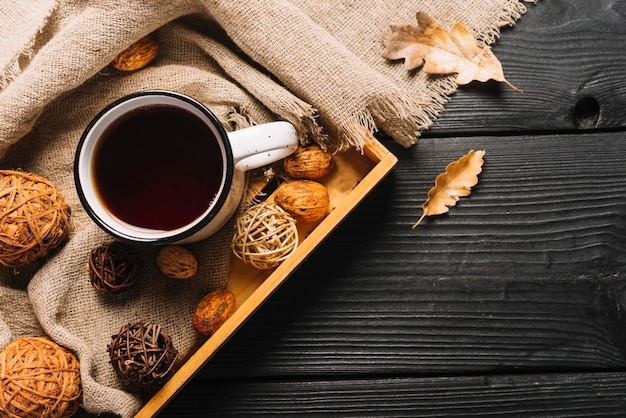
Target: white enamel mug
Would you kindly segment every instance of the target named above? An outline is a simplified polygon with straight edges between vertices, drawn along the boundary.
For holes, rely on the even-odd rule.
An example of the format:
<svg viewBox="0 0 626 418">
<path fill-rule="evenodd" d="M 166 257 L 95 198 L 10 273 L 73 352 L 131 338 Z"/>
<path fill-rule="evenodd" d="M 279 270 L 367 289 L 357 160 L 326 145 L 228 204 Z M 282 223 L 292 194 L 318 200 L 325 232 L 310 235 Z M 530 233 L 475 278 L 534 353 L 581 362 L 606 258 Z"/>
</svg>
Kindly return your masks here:
<svg viewBox="0 0 626 418">
<path fill-rule="evenodd" d="M 81 203 L 94 222 L 111 235 L 126 241 L 159 244 L 196 242 L 212 235 L 222 228 L 235 213 L 243 195 L 246 171 L 268 165 L 286 157 L 298 148 L 297 132 L 291 123 L 280 121 L 259 125 L 228 133 L 213 113 L 198 101 L 185 95 L 169 91 L 151 90 L 134 93 L 111 103 L 92 120 L 81 137 L 75 156 L 74 169 L 75 184 Z"/>
</svg>

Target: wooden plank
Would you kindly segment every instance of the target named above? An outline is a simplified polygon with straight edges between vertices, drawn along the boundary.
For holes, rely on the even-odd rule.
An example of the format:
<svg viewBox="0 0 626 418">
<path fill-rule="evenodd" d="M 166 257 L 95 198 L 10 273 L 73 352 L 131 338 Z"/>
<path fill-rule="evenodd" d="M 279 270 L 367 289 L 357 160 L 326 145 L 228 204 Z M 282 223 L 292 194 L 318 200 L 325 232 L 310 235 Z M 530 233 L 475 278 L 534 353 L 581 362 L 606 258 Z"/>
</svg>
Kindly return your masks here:
<svg viewBox="0 0 626 418">
<path fill-rule="evenodd" d="M 481 274 L 516 273 L 542 274 L 570 273 L 575 274 L 597 273 L 602 268 L 615 269 L 615 265 L 624 263 L 626 244 L 624 226 L 624 204 L 626 196 L 626 143 L 621 133 L 590 133 L 582 135 L 545 135 L 509 137 L 439 138 L 425 141 L 401 157 L 401 161 L 394 173 L 395 182 L 387 200 L 390 206 L 386 217 L 392 221 L 378 243 L 392 246 L 398 262 L 407 266 L 415 273 L 427 272 L 444 274 L 448 272 Z M 469 198 L 464 198 L 447 214 L 427 219 L 415 230 L 408 228 L 421 214 L 421 205 L 437 174 L 443 171 L 447 163 L 465 154 L 470 149 L 486 149 L 485 163 L 477 185 Z"/>
<path fill-rule="evenodd" d="M 626 63 L 622 46 L 626 40 L 626 5 L 616 0 L 577 2 L 570 0 L 545 0 L 528 7 L 528 13 L 512 28 L 505 28 L 493 48 L 511 82 L 527 92 L 522 95 L 497 82 L 475 83 L 459 89 L 432 128 L 425 132 L 416 147 L 407 150 L 385 141 L 400 161 L 393 172 L 211 360 L 160 416 L 182 416 L 320 413 L 360 416 L 623 416 L 626 405 L 625 277 L 626 245 L 626 111 Z M 415 231 L 409 228 L 421 213 L 421 205 L 437 173 L 470 149 L 486 149 L 486 163 L 477 188 L 446 215 L 425 220 Z"/>
<path fill-rule="evenodd" d="M 320 270 L 327 279 L 296 277 L 267 308 L 260 311 L 250 324 L 243 328 L 199 374 L 200 378 L 220 380 L 278 378 L 287 377 L 315 381 L 321 376 L 336 377 L 394 375 L 474 375 L 478 373 L 554 370 L 587 371 L 601 369 L 623 369 L 626 365 L 624 354 L 624 338 L 619 336 L 624 327 L 622 296 L 625 284 L 623 279 L 613 283 L 614 278 L 557 280 L 515 280 L 500 278 L 367 277 L 349 276 L 339 279 L 326 270 Z"/>
<path fill-rule="evenodd" d="M 202 371 L 200 377 L 241 378 L 299 376 L 306 380 L 326 375 L 427 374 L 466 374 L 525 369 L 594 370 L 626 367 L 626 341 L 620 330 L 624 329 L 626 229 L 626 141 L 617 134 L 600 133 L 584 135 L 522 136 L 511 142 L 492 137 L 426 139 L 413 150 L 402 155 L 394 171 L 292 277 L 290 281 Z M 448 214 L 428 219 L 415 230 L 411 229 L 434 178 L 448 162 L 465 153 L 470 146 L 487 150 L 484 170 L 472 195 L 461 200 Z"/>
<path fill-rule="evenodd" d="M 473 83 L 458 90 L 447 104 L 444 112 L 432 127 L 423 135 L 469 134 L 479 132 L 494 132 L 564 130 L 595 127 L 610 128 L 626 126 L 626 84 L 624 80 L 626 61 L 623 46 L 626 42 L 626 7 L 623 2 L 612 0 L 576 1 L 566 0 L 549 0 L 527 5 L 529 11 L 511 28 L 505 27 L 492 49 L 502 63 L 506 77 L 516 86 L 526 91 L 521 95 L 502 83 Z M 594 99 L 599 109 L 594 111 Z M 594 123 L 594 114 L 598 119 Z"/>
<path fill-rule="evenodd" d="M 172 398 L 223 345 L 289 277 L 292 273 L 375 187 L 391 170 L 397 161 L 396 157 L 375 140 L 366 144 L 367 151 L 349 150 L 333 155 L 333 167 L 330 173 L 317 180 L 325 185 L 330 196 L 330 211 L 322 220 L 314 223 L 298 223 L 299 244 L 292 254 L 276 268 L 269 270 L 259 270 L 240 262 L 233 254 L 233 264 L 230 270 L 227 286 L 236 297 L 236 310 L 215 333 L 199 342 L 199 346 L 169 380 L 147 401 L 142 409 L 136 414 L 136 418 L 153 416 Z M 268 201 L 273 200 L 271 195 Z"/>
<path fill-rule="evenodd" d="M 409 377 L 342 380 L 321 380 L 314 382 L 298 380 L 247 382 L 203 382 L 192 387 L 170 405 L 161 416 L 191 417 L 218 416 L 241 416 L 303 414 L 315 415 L 328 414 L 332 416 L 433 417 L 437 416 L 456 417 L 481 416 L 512 417 L 623 417 L 626 409 L 626 373 L 610 373 L 526 375 L 505 375 L 431 378 Z"/>
</svg>

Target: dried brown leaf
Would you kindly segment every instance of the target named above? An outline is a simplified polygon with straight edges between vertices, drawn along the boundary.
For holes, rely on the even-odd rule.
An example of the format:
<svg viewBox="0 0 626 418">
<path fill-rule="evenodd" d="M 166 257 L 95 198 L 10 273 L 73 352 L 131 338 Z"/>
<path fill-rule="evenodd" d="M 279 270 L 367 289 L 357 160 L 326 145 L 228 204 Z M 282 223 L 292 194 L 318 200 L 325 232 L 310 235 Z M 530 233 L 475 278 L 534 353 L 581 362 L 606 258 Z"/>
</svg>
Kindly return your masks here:
<svg viewBox="0 0 626 418">
<path fill-rule="evenodd" d="M 423 66 L 424 71 L 431 74 L 448 74 L 457 73 L 456 83 L 461 86 L 475 80 L 484 82 L 490 79 L 505 83 L 518 92 L 523 92 L 506 80 L 501 64 L 488 46 L 480 48 L 475 37 L 467 26 L 461 23 L 456 23 L 448 32 L 427 14 L 423 12 L 417 12 L 416 16 L 418 23 L 417 27 L 410 25 L 390 25 L 390 29 L 382 34 L 384 47 L 383 57 L 392 60 L 404 59 L 404 65 L 408 71 Z"/>
<path fill-rule="evenodd" d="M 485 154 L 484 150 L 475 151 L 471 150 L 468 154 L 462 157 L 457 161 L 451 163 L 446 167 L 445 172 L 436 177 L 434 188 L 429 189 L 427 201 L 422 205 L 423 213 L 419 219 L 411 228 L 417 227 L 422 220 L 427 216 L 438 215 L 448 212 L 450 206 L 455 206 L 460 197 L 470 196 L 471 192 L 471 188 L 478 183 L 478 175 L 482 170 L 482 166 L 484 162 L 483 158 Z"/>
</svg>

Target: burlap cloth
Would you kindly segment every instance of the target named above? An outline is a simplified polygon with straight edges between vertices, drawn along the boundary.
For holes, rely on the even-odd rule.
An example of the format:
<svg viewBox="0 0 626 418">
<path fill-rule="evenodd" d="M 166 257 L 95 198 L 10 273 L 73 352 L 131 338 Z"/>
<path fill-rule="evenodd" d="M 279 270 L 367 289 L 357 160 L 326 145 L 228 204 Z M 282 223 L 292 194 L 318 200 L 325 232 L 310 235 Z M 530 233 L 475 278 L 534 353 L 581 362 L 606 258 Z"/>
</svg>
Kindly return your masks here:
<svg viewBox="0 0 626 418">
<path fill-rule="evenodd" d="M 73 182 L 73 154 L 81 133 L 92 117 L 108 103 L 128 93 L 144 89 L 169 89 L 192 95 L 212 109 L 229 130 L 278 119 L 294 123 L 303 142 L 314 141 L 332 148 L 363 145 L 365 131 L 383 130 L 406 148 L 415 142 L 421 130 L 428 128 L 455 89 L 452 77 L 429 77 L 419 71 L 406 72 L 401 62 L 387 62 L 382 56 L 381 34 L 390 24 L 415 23 L 415 11 L 425 11 L 447 28 L 459 20 L 469 26 L 484 45 L 495 41 L 502 25 L 512 25 L 526 10 L 518 0 L 376 0 L 372 1 L 268 0 L 229 1 L 215 0 L 142 0 L 0 0 L 0 168 L 27 170 L 46 177 L 60 188 L 72 210 L 70 239 L 54 255 L 19 270 L 0 268 L 0 347 L 21 336 L 46 334 L 78 353 L 82 371 L 84 411 L 132 416 L 142 406 L 142 398 L 121 388 L 109 364 L 106 346 L 122 324 L 139 320 L 158 322 L 172 338 L 184 358 L 197 339 L 189 319 L 198 300 L 213 288 L 224 285 L 229 266 L 230 225 L 215 236 L 191 247 L 202 267 L 194 280 L 178 281 L 159 275 L 153 261 L 157 248 L 140 247 L 144 264 L 142 279 L 132 290 L 120 295 L 101 295 L 88 283 L 87 258 L 90 250 L 112 239 L 91 223 L 79 203 Z M 134 73 L 122 73 L 107 65 L 132 42 L 154 31 L 160 42 L 160 55 L 152 65 Z"/>
</svg>

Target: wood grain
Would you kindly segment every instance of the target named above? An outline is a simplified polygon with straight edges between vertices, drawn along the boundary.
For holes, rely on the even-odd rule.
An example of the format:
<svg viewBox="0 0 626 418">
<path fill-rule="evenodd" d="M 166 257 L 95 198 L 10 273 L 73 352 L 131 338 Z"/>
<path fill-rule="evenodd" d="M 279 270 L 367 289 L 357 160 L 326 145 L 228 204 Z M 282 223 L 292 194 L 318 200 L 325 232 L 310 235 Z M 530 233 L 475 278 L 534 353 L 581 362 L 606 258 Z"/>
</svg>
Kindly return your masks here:
<svg viewBox="0 0 626 418">
<path fill-rule="evenodd" d="M 503 375 L 429 378 L 382 378 L 343 380 L 322 380 L 311 382 L 299 380 L 283 381 L 227 382 L 195 385 L 188 390 L 186 399 L 175 399 L 170 407 L 180 417 L 201 417 L 210 412 L 213 416 L 239 416 L 262 415 L 277 416 L 296 414 L 362 417 L 458 417 L 481 416 L 508 417 L 623 417 L 626 404 L 623 395 L 626 389 L 626 376 L 621 373 L 590 373 L 584 374 Z M 201 404 L 206 412 L 195 409 Z"/>
<path fill-rule="evenodd" d="M 380 374 L 443 374 L 501 370 L 565 368 L 571 370 L 626 367 L 624 339 L 620 337 L 626 282 L 623 271 L 626 236 L 623 213 L 626 206 L 626 141 L 599 162 L 588 157 L 581 166 L 580 159 L 614 143 L 610 134 L 592 134 L 583 139 L 577 136 L 523 137 L 515 145 L 492 137 L 475 137 L 471 141 L 488 151 L 478 186 L 473 193 L 445 215 L 429 218 L 414 231 L 410 227 L 430 186 L 421 179 L 432 179 L 446 162 L 428 153 L 429 142 L 445 143 L 450 155 L 464 155 L 467 139 L 427 139 L 416 148 L 418 163 L 401 158 L 396 169 L 291 278 L 268 304 L 201 373 L 202 377 L 291 376 Z M 533 141 L 544 144 L 552 164 L 546 164 L 547 156 L 533 160 L 519 151 Z"/>
<path fill-rule="evenodd" d="M 513 28 L 506 28 L 492 49 L 502 62 L 507 80 L 526 91 L 522 95 L 499 83 L 473 83 L 456 91 L 443 113 L 412 149 L 404 149 L 385 139 L 385 144 L 400 160 L 392 172 L 213 358 L 160 416 L 231 416 L 304 414 L 326 414 L 344 416 L 409 416 L 622 417 L 626 408 L 626 182 L 626 3 L 615 0 L 544 0 L 528 5 L 528 12 Z M 486 149 L 485 164 L 477 186 L 446 215 L 428 218 L 412 231 L 436 174 L 471 149 Z"/>
<path fill-rule="evenodd" d="M 366 144 L 363 151 L 352 150 L 333 155 L 333 167 L 330 172 L 318 181 L 324 185 L 330 196 L 330 212 L 320 220 L 313 222 L 298 222 L 296 226 L 299 238 L 298 245 L 288 258 L 272 269 L 259 270 L 238 260 L 234 255 L 227 282 L 227 286 L 236 300 L 235 310 L 222 325 L 211 334 L 210 338 L 198 340 L 199 347 L 183 362 L 174 374 L 143 406 L 135 417 L 149 417 L 155 415 L 188 381 L 257 310 L 283 283 L 338 225 L 394 167 L 398 159 L 377 141 Z M 274 195 L 269 195 L 267 202 L 273 201 Z"/>
<path fill-rule="evenodd" d="M 491 132 L 572 130 L 582 128 L 613 128 L 626 126 L 626 85 L 623 81 L 626 68 L 623 49 L 626 39 L 626 4 L 617 0 L 597 0 L 584 2 L 564 0 L 549 0 L 527 5 L 528 11 L 514 27 L 505 27 L 492 49 L 502 64 L 507 79 L 516 86 L 524 90 L 526 94 L 519 94 L 505 85 L 493 82 L 472 84 L 461 88 L 454 94 L 436 123 L 424 135 L 448 135 L 452 133 L 468 134 L 480 132 Z M 578 125 L 578 119 L 585 116 L 583 111 L 577 113 L 577 104 L 587 98 L 595 99 L 599 107 L 597 123 Z"/>
</svg>

